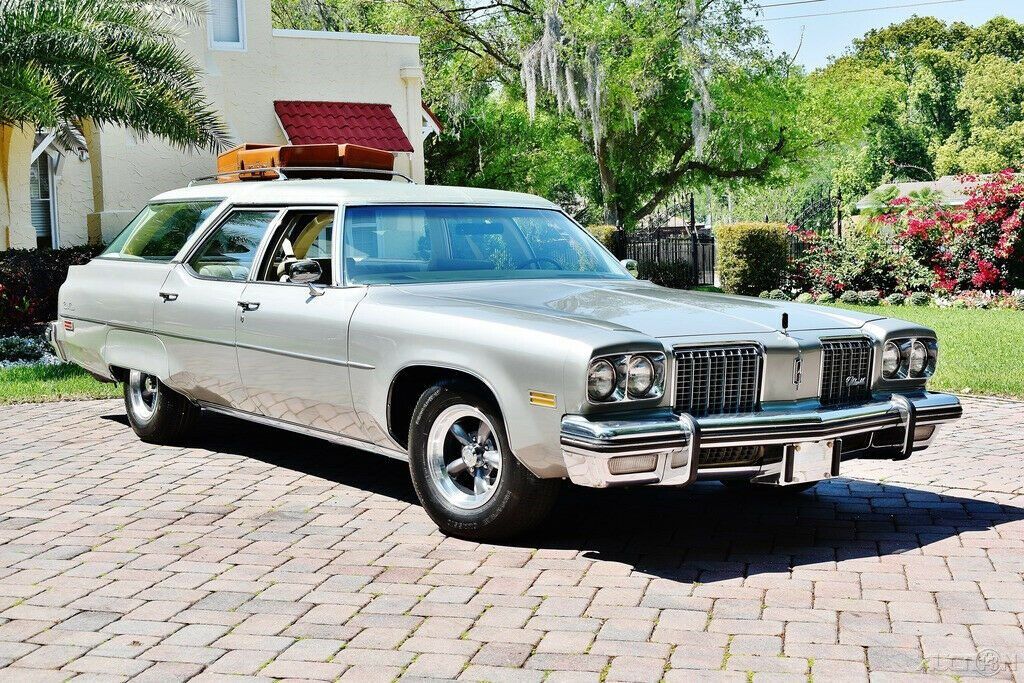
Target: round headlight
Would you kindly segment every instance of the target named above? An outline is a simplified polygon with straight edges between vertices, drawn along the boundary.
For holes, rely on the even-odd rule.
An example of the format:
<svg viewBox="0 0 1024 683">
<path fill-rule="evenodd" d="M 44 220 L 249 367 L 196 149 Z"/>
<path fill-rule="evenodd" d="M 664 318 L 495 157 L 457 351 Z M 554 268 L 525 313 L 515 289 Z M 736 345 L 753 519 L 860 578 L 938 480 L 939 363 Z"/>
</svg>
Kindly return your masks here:
<svg viewBox="0 0 1024 683">
<path fill-rule="evenodd" d="M 648 394 L 653 387 L 655 380 L 655 371 L 653 365 L 649 359 L 643 356 L 634 356 L 629 364 L 628 371 L 627 389 L 629 397 L 642 397 Z"/>
<path fill-rule="evenodd" d="M 890 341 L 885 344 L 882 357 L 882 373 L 885 378 L 891 379 L 896 377 L 901 365 L 901 352 L 899 346 L 895 343 Z"/>
<path fill-rule="evenodd" d="M 591 363 L 588 373 L 588 394 L 591 399 L 597 401 L 604 401 L 610 397 L 614 391 L 616 386 L 616 373 L 612 364 L 606 360 L 600 359 Z"/>
<path fill-rule="evenodd" d="M 919 340 L 915 340 L 912 345 L 910 351 L 909 371 L 911 376 L 918 377 L 923 376 L 928 360 L 928 352 L 927 348 L 923 342 Z"/>
</svg>

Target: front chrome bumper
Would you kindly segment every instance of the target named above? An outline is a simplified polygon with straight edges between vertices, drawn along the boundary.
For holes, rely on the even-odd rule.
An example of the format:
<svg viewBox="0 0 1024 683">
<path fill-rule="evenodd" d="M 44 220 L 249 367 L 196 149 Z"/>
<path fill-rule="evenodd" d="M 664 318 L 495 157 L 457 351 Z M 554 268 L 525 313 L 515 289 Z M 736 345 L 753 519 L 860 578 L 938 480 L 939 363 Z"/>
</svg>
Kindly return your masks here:
<svg viewBox="0 0 1024 683">
<path fill-rule="evenodd" d="M 797 443 L 828 441 L 898 429 L 899 440 L 884 444 L 900 459 L 908 458 L 913 451 L 927 446 L 935 432 L 914 439 L 917 428 L 954 421 L 962 415 L 961 402 L 953 395 L 922 392 L 908 396 L 896 394 L 866 404 L 837 408 L 825 408 L 816 403 L 798 406 L 770 407 L 760 412 L 741 415 L 698 418 L 662 409 L 645 414 L 594 419 L 578 415 L 564 416 L 561 425 L 561 445 L 563 458 L 570 478 L 576 484 L 593 487 L 645 484 L 684 486 L 700 478 L 720 478 L 728 476 L 748 476 L 752 478 L 765 473 L 762 467 L 698 468 L 700 449 L 751 446 L 783 445 L 787 447 Z M 634 457 L 630 465 L 643 467 L 644 471 L 616 473 L 626 457 Z"/>
</svg>

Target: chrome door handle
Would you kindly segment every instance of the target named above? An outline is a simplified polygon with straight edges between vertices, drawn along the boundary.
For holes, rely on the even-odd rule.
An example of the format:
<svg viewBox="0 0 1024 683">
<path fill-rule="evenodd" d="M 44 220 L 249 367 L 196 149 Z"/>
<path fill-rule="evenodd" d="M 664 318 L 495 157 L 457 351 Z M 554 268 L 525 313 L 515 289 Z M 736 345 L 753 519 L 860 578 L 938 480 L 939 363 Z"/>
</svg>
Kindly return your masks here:
<svg viewBox="0 0 1024 683">
<path fill-rule="evenodd" d="M 166 302 L 174 301 L 177 300 L 179 295 L 177 293 L 169 292 L 159 292 L 159 296 Z"/>
<path fill-rule="evenodd" d="M 242 308 L 243 311 L 254 311 L 258 309 L 261 303 L 257 302 L 238 301 L 238 306 Z"/>
</svg>

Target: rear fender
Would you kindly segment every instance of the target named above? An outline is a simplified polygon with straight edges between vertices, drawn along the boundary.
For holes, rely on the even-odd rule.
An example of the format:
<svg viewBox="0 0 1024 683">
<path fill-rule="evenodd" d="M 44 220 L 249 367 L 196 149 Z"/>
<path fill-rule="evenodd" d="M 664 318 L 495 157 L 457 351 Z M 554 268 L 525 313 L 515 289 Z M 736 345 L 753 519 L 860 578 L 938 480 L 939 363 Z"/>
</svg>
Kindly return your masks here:
<svg viewBox="0 0 1024 683">
<path fill-rule="evenodd" d="M 163 381 L 167 380 L 169 373 L 167 351 L 160 339 L 151 334 L 111 328 L 103 348 L 103 359 L 108 366 L 139 370 L 146 374 L 155 375 Z"/>
</svg>

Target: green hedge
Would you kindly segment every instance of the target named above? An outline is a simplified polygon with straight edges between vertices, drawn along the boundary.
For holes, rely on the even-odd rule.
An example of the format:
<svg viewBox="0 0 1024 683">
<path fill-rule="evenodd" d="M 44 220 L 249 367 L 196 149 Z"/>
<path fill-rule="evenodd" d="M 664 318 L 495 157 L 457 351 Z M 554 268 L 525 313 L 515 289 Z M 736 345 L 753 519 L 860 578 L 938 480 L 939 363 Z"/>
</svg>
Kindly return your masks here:
<svg viewBox="0 0 1024 683">
<path fill-rule="evenodd" d="M 618 229 L 615 225 L 601 224 L 595 224 L 586 226 L 587 231 L 608 249 L 615 254 L 617 247 L 617 237 Z"/>
<path fill-rule="evenodd" d="M 784 285 L 789 264 L 789 240 L 787 227 L 780 223 L 751 223 L 726 224 L 715 228 L 715 232 L 719 274 L 724 288 L 729 293 L 755 295 L 766 290 L 776 290 Z"/>
</svg>

